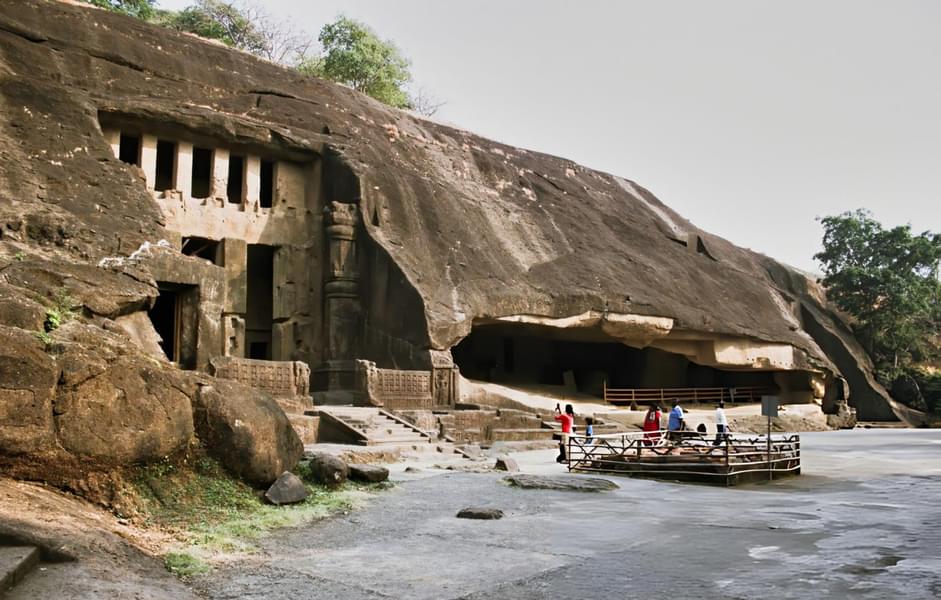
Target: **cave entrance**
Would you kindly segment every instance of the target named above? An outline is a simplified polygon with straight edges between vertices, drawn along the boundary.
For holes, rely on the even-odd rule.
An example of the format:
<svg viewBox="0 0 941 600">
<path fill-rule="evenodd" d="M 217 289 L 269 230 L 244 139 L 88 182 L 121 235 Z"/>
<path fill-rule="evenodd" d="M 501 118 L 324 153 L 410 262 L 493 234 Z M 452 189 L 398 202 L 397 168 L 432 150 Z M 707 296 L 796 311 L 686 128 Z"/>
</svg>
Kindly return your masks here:
<svg viewBox="0 0 941 600">
<path fill-rule="evenodd" d="M 513 323 L 475 326 L 470 334 L 452 349 L 452 357 L 466 378 L 527 387 L 550 387 L 602 397 L 605 387 L 641 389 L 762 387 L 771 390 L 777 388 L 774 371 L 740 371 L 719 369 L 694 363 L 685 356 L 650 347 L 641 349 L 628 346 L 596 330 L 580 329 L 567 330 Z"/>
<path fill-rule="evenodd" d="M 160 339 L 160 346 L 168 360 L 185 369 L 194 369 L 196 364 L 198 299 L 198 286 L 184 285 L 162 282 L 158 282 L 159 294 L 152 308 L 148 311 L 148 315 Z"/>
<path fill-rule="evenodd" d="M 246 338 L 247 357 L 253 359 L 272 360 L 273 294 L 274 254 L 277 247 L 257 244 L 249 244 L 247 252 Z"/>
</svg>

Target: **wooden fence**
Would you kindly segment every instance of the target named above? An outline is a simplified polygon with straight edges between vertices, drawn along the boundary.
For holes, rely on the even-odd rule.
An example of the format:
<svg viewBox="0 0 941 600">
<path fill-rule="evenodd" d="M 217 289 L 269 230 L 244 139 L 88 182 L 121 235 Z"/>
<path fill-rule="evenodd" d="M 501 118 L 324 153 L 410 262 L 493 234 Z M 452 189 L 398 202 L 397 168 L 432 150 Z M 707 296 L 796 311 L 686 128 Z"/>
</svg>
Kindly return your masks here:
<svg viewBox="0 0 941 600">
<path fill-rule="evenodd" d="M 609 388 L 605 381 L 604 390 L 604 398 L 606 402 L 617 405 L 648 405 L 656 403 L 665 406 L 677 398 L 681 403 L 690 404 L 713 404 L 721 400 L 730 403 L 760 402 L 763 395 L 775 395 L 775 389 L 761 386 L 753 386 L 729 388 Z"/>
</svg>

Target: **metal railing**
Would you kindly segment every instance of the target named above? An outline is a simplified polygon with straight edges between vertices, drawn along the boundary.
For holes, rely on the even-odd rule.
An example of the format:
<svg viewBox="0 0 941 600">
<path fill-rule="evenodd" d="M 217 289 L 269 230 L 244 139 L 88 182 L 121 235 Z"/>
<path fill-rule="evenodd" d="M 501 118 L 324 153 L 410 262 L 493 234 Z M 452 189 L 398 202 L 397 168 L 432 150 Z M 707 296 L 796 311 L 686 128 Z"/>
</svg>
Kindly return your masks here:
<svg viewBox="0 0 941 600">
<path fill-rule="evenodd" d="M 629 474 L 665 478 L 687 477 L 703 480 L 725 478 L 727 483 L 736 476 L 766 473 L 770 479 L 776 474 L 800 473 L 800 434 L 752 434 L 734 433 L 708 435 L 690 431 L 672 432 L 660 430 L 651 432 L 642 431 L 592 436 L 569 434 L 566 444 L 567 466 L 571 471 L 591 471 Z M 715 443 L 716 435 L 721 436 L 719 443 Z"/>
<path fill-rule="evenodd" d="M 625 405 L 632 404 L 643 405 L 658 404 L 665 405 L 677 398 L 682 403 L 692 404 L 705 403 L 715 403 L 721 400 L 729 403 L 740 402 L 760 402 L 763 395 L 771 395 L 775 393 L 774 389 L 762 386 L 750 386 L 730 388 L 713 387 L 709 388 L 610 388 L 605 381 L 603 391 L 605 402 L 617 405 Z"/>
</svg>

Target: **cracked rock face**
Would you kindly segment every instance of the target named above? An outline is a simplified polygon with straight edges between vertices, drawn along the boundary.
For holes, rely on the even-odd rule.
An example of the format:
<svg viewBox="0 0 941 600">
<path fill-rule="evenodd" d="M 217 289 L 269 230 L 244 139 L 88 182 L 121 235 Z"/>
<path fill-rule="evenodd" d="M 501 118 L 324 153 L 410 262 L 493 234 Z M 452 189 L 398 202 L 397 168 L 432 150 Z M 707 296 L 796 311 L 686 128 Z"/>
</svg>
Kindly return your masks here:
<svg viewBox="0 0 941 600">
<path fill-rule="evenodd" d="M 338 189 L 357 190 L 356 197 L 330 197 L 329 201 L 355 202 L 364 239 L 389 265 L 408 302 L 389 303 L 389 313 L 404 325 L 392 335 L 416 354 L 445 353 L 476 325 L 511 318 L 569 327 L 574 316 L 616 338 L 669 341 L 672 333 L 753 341 L 756 348 L 792 349 L 794 367 L 844 373 L 861 418 L 893 418 L 893 411 L 855 340 L 806 278 L 781 264 L 698 229 L 636 183 L 583 167 L 564 159 L 501 144 L 389 108 L 341 86 L 301 76 L 239 52 L 104 11 L 46 0 L 0 1 L 0 333 L 6 347 L 0 353 L 0 459 L 28 474 L 30 462 L 16 457 L 124 462 L 155 459 L 184 446 L 194 432 L 190 407 L 200 380 L 134 348 L 113 324 L 150 307 L 158 289 L 148 270 L 101 259 L 129 256 L 146 242 L 153 244 L 167 235 L 163 215 L 138 169 L 117 160 L 100 127 L 101 114 L 176 127 L 219 143 L 261 148 L 292 157 L 322 156 L 325 165 L 339 164 L 351 181 L 326 185 L 325 196 Z M 38 339 L 53 297 L 64 289 L 84 330 L 53 331 L 48 345 Z M 270 481 L 289 466 L 274 467 L 296 453 L 290 436 L 281 438 L 268 467 L 251 467 Z M 48 472 L 36 466 L 32 477 Z"/>
</svg>

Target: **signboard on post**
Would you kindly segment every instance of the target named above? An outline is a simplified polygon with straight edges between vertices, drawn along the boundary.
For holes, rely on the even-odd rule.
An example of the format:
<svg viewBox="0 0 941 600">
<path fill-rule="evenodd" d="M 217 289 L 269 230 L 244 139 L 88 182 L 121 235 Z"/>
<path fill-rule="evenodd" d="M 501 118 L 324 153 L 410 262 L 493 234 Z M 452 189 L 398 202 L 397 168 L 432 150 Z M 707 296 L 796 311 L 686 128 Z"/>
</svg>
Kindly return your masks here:
<svg viewBox="0 0 941 600">
<path fill-rule="evenodd" d="M 769 476 L 769 480 L 773 478 L 774 463 L 772 460 L 771 448 L 772 450 L 771 439 L 771 432 L 772 418 L 778 416 L 778 404 L 779 398 L 776 396 L 762 396 L 762 415 L 767 417 L 767 433 L 766 437 L 767 443 L 767 463 Z"/>
<path fill-rule="evenodd" d="M 762 415 L 769 417 L 778 417 L 778 410 L 779 396 L 762 396 Z"/>
</svg>

